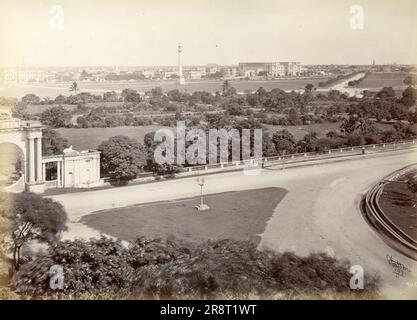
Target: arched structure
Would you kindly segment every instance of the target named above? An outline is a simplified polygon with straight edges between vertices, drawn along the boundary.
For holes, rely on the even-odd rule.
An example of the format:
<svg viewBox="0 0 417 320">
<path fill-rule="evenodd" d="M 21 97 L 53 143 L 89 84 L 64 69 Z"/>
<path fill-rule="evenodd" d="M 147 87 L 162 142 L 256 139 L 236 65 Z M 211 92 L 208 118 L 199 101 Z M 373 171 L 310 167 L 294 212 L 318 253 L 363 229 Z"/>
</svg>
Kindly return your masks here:
<svg viewBox="0 0 417 320">
<path fill-rule="evenodd" d="M 32 192 L 40 193 L 44 192 L 44 179 L 42 169 L 42 126 L 40 122 L 36 121 L 26 121 L 18 119 L 12 117 L 10 111 L 6 109 L 0 109 L 0 143 L 13 143 L 22 151 L 23 157 L 23 172 L 24 190 Z"/>
</svg>

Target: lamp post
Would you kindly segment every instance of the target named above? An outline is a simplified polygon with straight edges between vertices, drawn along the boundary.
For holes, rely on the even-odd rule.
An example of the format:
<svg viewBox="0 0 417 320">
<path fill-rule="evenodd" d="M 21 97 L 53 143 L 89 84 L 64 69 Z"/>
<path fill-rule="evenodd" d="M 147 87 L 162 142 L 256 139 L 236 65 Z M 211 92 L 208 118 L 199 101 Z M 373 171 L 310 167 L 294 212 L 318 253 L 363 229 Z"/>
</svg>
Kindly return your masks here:
<svg viewBox="0 0 417 320">
<path fill-rule="evenodd" d="M 209 206 L 205 204 L 204 205 L 203 198 L 203 187 L 205 183 L 205 178 L 203 177 L 198 177 L 197 179 L 197 183 L 200 187 L 200 204 L 196 206 L 197 210 L 201 211 L 204 210 L 208 210 L 209 208 Z"/>
<path fill-rule="evenodd" d="M 197 183 L 200 187 L 200 206 L 203 206 L 204 205 L 203 200 L 203 188 L 205 181 L 204 177 L 198 177 L 197 179 Z"/>
</svg>

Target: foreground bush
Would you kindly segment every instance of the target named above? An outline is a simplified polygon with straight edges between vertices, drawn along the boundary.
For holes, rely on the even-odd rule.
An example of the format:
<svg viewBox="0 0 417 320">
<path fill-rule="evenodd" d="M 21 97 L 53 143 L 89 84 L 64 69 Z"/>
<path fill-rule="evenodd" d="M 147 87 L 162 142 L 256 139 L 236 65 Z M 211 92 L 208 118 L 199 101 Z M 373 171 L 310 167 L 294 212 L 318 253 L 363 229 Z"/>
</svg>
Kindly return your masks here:
<svg viewBox="0 0 417 320">
<path fill-rule="evenodd" d="M 102 238 L 98 240 L 82 241 L 63 241 L 51 247 L 48 252 L 22 265 L 19 271 L 14 275 L 12 283 L 18 292 L 34 296 L 43 295 L 82 297 L 90 295 L 120 298 L 182 298 L 186 297 L 201 298 L 238 298 L 261 297 L 265 298 L 292 297 L 304 294 L 308 295 L 337 297 L 363 294 L 372 295 L 376 293 L 377 280 L 373 279 L 365 279 L 365 289 L 361 293 L 353 292 L 349 287 L 349 265 L 346 261 L 340 262 L 324 254 L 316 254 L 301 258 L 292 253 L 278 254 L 272 252 L 256 250 L 256 245 L 248 241 L 223 240 L 205 243 L 194 248 L 190 248 L 173 241 L 151 240 L 141 238 L 126 248 L 118 241 Z M 54 265 L 61 265 L 64 271 L 64 288 L 60 290 L 50 290 L 50 268 Z"/>
</svg>

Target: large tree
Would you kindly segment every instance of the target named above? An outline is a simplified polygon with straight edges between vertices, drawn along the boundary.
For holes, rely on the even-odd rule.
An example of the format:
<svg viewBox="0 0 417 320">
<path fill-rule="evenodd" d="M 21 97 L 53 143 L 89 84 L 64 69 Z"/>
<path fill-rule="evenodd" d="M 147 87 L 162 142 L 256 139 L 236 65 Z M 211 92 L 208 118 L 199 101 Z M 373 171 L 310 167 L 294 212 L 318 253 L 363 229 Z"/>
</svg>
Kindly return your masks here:
<svg viewBox="0 0 417 320">
<path fill-rule="evenodd" d="M 58 106 L 49 108 L 40 114 L 40 119 L 43 125 L 48 125 L 55 128 L 64 127 L 67 125 L 71 117 L 71 113 L 62 106 L 60 105 Z"/>
<path fill-rule="evenodd" d="M 384 99 L 390 99 L 395 98 L 395 92 L 392 87 L 383 87 L 377 94 L 376 96 L 379 98 Z"/>
<path fill-rule="evenodd" d="M 0 193 L 0 217 L 2 222 L 0 233 L 4 241 L 10 243 L 13 256 L 13 266 L 15 270 L 18 270 L 21 263 L 21 248 L 30 240 L 36 240 L 49 243 L 58 240 L 60 233 L 66 229 L 67 214 L 61 204 L 55 202 L 51 199 L 45 198 L 35 194 L 26 192 L 18 194 Z"/>
<path fill-rule="evenodd" d="M 137 91 L 133 89 L 127 88 L 122 91 L 121 95 L 125 102 L 131 102 L 138 103 L 142 100 L 140 95 Z"/>
<path fill-rule="evenodd" d="M 22 97 L 21 101 L 27 105 L 29 104 L 38 105 L 39 105 L 41 100 L 40 99 L 37 95 L 33 94 L 26 94 L 26 95 Z"/>
<path fill-rule="evenodd" d="M 101 164 L 103 171 L 109 175 L 111 179 L 119 181 L 127 181 L 136 178 L 139 173 L 143 171 L 143 169 L 146 164 L 146 152 L 143 146 L 136 140 L 122 135 L 112 137 L 100 144 L 98 149 L 101 153 Z"/>
<path fill-rule="evenodd" d="M 275 146 L 275 148 L 279 154 L 291 153 L 295 151 L 295 144 L 296 144 L 294 136 L 293 136 L 288 130 L 285 129 L 277 131 L 273 134 L 272 141 Z"/>
<path fill-rule="evenodd" d="M 402 99 L 401 97 L 400 101 L 404 106 L 410 107 L 414 105 L 416 101 L 417 97 L 417 89 L 415 89 L 410 86 L 404 90 L 402 94 Z"/>
</svg>

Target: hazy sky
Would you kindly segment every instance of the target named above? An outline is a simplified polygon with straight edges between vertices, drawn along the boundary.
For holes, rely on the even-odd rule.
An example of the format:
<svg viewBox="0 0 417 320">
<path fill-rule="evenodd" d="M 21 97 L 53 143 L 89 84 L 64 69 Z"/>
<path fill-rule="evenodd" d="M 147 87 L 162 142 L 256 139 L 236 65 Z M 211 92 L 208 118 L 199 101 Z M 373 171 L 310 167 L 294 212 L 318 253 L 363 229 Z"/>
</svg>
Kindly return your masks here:
<svg viewBox="0 0 417 320">
<path fill-rule="evenodd" d="M 195 65 L 211 63 L 230 64 L 246 61 L 299 61 L 306 64 L 346 63 L 353 64 L 370 64 L 374 58 L 377 63 L 417 63 L 417 0 L 359 0 L 355 1 L 335 0 L 179 0 L 72 0 L 68 1 L 30 0 L 0 0 L 0 66 L 26 66 L 173 65 L 177 63 L 176 48 L 178 41 L 183 44 L 183 60 L 185 65 Z M 364 10 L 364 29 L 351 29 L 350 24 L 351 14 L 349 10 L 352 5 L 361 5 Z M 63 8 L 63 28 L 60 27 L 59 11 L 51 9 L 55 4 Z"/>
</svg>

